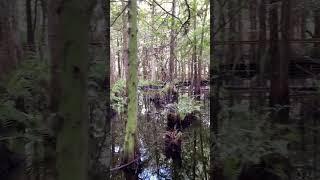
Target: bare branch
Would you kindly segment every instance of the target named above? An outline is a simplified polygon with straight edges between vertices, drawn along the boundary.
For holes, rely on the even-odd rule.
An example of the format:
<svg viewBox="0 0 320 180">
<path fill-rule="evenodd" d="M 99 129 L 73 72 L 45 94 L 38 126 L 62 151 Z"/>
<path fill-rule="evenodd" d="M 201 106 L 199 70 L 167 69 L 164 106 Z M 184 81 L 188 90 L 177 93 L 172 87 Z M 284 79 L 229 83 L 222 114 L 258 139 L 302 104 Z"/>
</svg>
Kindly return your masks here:
<svg viewBox="0 0 320 180">
<path fill-rule="evenodd" d="M 128 7 L 128 3 L 123 9 L 117 16 L 113 22 L 111 23 L 110 27 L 114 25 L 114 24 L 117 20 L 124 12 L 127 8 Z"/>
</svg>

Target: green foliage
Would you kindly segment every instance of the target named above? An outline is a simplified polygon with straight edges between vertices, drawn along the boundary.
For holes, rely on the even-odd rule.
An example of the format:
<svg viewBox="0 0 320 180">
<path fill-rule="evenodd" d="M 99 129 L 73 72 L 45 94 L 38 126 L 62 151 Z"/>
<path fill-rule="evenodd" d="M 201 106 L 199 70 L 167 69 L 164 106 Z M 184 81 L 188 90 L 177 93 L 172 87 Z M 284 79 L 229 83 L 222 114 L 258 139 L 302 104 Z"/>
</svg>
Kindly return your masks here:
<svg viewBox="0 0 320 180">
<path fill-rule="evenodd" d="M 112 86 L 111 91 L 111 105 L 113 108 L 119 112 L 122 112 L 124 108 L 125 102 L 126 102 L 125 99 L 125 81 L 121 79 L 121 80 L 116 81 L 116 83 Z"/>
<path fill-rule="evenodd" d="M 39 110 L 43 110 L 47 105 L 48 86 L 49 76 L 49 65 L 45 61 L 41 61 L 38 59 L 26 59 L 21 65 L 10 77 L 6 86 L 7 93 L 7 97 L 16 101 L 19 97 L 24 102 L 24 106 L 27 112 L 33 112 Z"/>
<path fill-rule="evenodd" d="M 150 86 L 154 85 L 152 86 L 158 86 L 162 85 L 162 83 L 155 81 L 148 80 L 142 79 L 143 80 L 139 80 L 138 85 L 141 86 L 147 86 L 152 85 Z"/>
<path fill-rule="evenodd" d="M 0 102 L 0 126 L 3 127 L 9 128 L 10 132 L 7 136 L 2 138 L 2 140 L 21 138 L 25 138 L 32 142 L 41 140 L 42 132 L 41 134 L 42 128 L 40 124 L 43 118 L 42 115 L 48 107 L 48 90 L 49 68 L 47 63 L 38 59 L 27 59 L 11 74 L 3 85 L 4 90 L 0 94 L 1 99 Z"/>
<path fill-rule="evenodd" d="M 181 119 L 185 119 L 184 118 L 187 114 L 192 112 L 197 111 L 199 112 L 201 107 L 201 102 L 197 101 L 192 97 L 190 97 L 187 95 L 181 95 L 183 96 L 179 96 L 179 99 L 178 104 L 176 104 L 177 109 L 180 115 Z"/>
<path fill-rule="evenodd" d="M 224 119 L 219 136 L 221 144 L 219 146 L 222 158 L 227 165 L 228 175 L 235 177 L 239 171 L 240 165 L 236 166 L 230 162 L 236 160 L 241 163 L 246 162 L 258 163 L 261 156 L 268 154 L 275 153 L 286 155 L 288 154 L 288 144 L 292 142 L 296 142 L 301 138 L 294 127 L 287 124 L 283 125 L 271 122 L 269 118 L 269 113 L 259 114 L 249 111 L 247 106 L 241 105 L 236 105 L 232 107 L 224 107 L 222 112 L 219 118 Z"/>
</svg>

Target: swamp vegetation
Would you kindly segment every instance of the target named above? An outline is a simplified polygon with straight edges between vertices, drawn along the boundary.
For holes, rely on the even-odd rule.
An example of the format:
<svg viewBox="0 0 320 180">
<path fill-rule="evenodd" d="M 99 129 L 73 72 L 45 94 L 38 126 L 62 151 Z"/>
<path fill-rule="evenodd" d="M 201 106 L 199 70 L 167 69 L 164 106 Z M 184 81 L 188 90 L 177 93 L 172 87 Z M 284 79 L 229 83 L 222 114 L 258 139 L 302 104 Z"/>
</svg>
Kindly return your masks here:
<svg viewBox="0 0 320 180">
<path fill-rule="evenodd" d="M 320 180 L 319 156 L 320 106 L 320 3 L 314 0 L 132 0 L 126 1 L 82 0 L 0 0 L 0 180 L 106 180 L 164 179 L 183 180 Z"/>
</svg>

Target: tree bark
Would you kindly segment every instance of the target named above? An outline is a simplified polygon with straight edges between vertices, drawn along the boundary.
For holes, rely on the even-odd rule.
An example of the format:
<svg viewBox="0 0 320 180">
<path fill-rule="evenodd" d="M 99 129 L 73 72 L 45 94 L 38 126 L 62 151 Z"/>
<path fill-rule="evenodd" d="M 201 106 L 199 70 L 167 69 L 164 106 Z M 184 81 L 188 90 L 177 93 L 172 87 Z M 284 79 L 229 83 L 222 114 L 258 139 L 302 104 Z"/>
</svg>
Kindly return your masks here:
<svg viewBox="0 0 320 180">
<path fill-rule="evenodd" d="M 127 11 L 126 9 L 123 13 L 122 18 L 123 27 L 122 31 L 122 35 L 123 45 L 122 43 L 123 49 L 122 56 L 123 60 L 124 74 L 125 79 L 127 82 L 129 78 L 128 59 L 128 27 L 127 23 L 128 23 L 127 15 Z M 122 3 L 122 8 L 126 8 L 127 6 L 127 5 L 124 0 Z M 126 90 L 127 92 L 127 88 L 126 86 Z"/>
<path fill-rule="evenodd" d="M 129 61 L 129 78 L 127 83 L 128 87 L 128 110 L 127 114 L 128 120 L 127 120 L 125 137 L 124 148 L 124 156 L 123 162 L 126 163 L 133 161 L 136 157 L 137 153 L 136 142 L 137 116 L 137 109 L 138 111 L 137 102 L 137 88 L 138 80 L 137 73 L 138 69 L 137 44 L 137 0 L 132 0 L 128 2 L 129 12 L 128 18 L 129 24 L 129 29 L 128 33 L 129 39 L 129 49 L 128 53 Z M 137 175 L 134 170 L 130 168 L 126 168 L 125 175 L 127 179 L 136 179 Z M 135 165 L 137 163 L 132 163 Z M 129 165 L 131 167 L 134 165 Z"/>
<path fill-rule="evenodd" d="M 213 55 L 210 55 L 210 69 L 209 67 L 210 74 L 210 104 L 213 104 L 210 107 L 210 140 L 211 138 L 210 147 L 210 180 L 224 180 L 223 173 L 223 167 L 218 146 L 218 142 L 219 126 L 219 121 L 218 117 L 220 110 L 220 84 L 221 86 L 220 78 L 219 61 L 218 64 L 212 62 L 216 61 L 215 60 Z M 214 19 L 216 18 L 212 17 L 210 19 L 211 28 L 210 31 L 210 54 L 213 54 L 214 54 L 214 47 L 212 42 L 215 40 L 214 32 L 213 30 L 215 26 Z M 210 8 L 210 14 L 214 17 L 214 2 L 211 1 Z M 219 78 L 215 78 L 216 75 Z"/>
<path fill-rule="evenodd" d="M 48 4 L 49 10 L 48 24 L 49 28 L 49 42 L 52 67 L 51 72 L 52 77 L 51 82 L 51 86 L 53 90 L 51 97 L 50 109 L 52 113 L 56 113 L 57 117 L 57 141 L 56 148 L 52 146 L 51 142 L 47 141 L 50 148 L 46 149 L 54 153 L 52 154 L 47 154 L 48 169 L 46 175 L 49 179 L 68 180 L 72 179 L 83 180 L 87 180 L 88 160 L 88 135 L 87 90 L 88 54 L 88 38 L 89 22 L 95 1 L 81 0 L 71 0 L 67 1 L 61 0 L 50 0 Z M 55 149 L 57 153 L 55 162 L 54 154 Z"/>
<path fill-rule="evenodd" d="M 117 61 L 118 65 L 117 63 L 118 69 L 118 78 L 121 79 L 121 63 L 120 58 L 121 60 L 120 55 L 120 43 L 118 37 L 117 39 L 117 46 L 119 49 L 117 52 L 117 58 L 118 60 Z"/>
<path fill-rule="evenodd" d="M 16 6 L 17 2 L 16 0 L 1 0 L 0 3 L 0 79 L 4 79 L 5 75 L 12 71 L 14 68 L 18 63 L 22 55 L 22 51 L 21 42 L 17 26 L 17 8 L 16 10 L 17 4 Z"/>
<path fill-rule="evenodd" d="M 174 51 L 175 45 L 175 21 L 174 17 L 171 17 L 172 22 L 171 22 L 170 39 L 170 49 L 169 66 L 169 81 L 171 82 L 173 81 L 174 69 L 175 69 L 174 66 L 175 55 Z M 172 0 L 172 14 L 175 15 L 176 0 Z"/>
<path fill-rule="evenodd" d="M 258 11 L 259 21 L 258 19 L 259 25 L 259 37 L 257 56 L 258 79 L 257 84 L 258 87 L 263 87 L 265 84 L 265 80 L 264 78 L 267 61 L 266 54 L 267 56 L 266 43 L 267 29 L 267 25 L 266 18 L 267 20 L 266 1 L 268 0 L 261 0 L 259 4 Z M 258 105 L 257 107 L 259 111 L 265 103 L 265 92 L 263 92 L 258 94 L 258 99 L 257 97 Z"/>
<path fill-rule="evenodd" d="M 35 50 L 35 37 L 33 27 L 32 10 L 32 0 L 26 0 L 26 10 L 27 26 L 27 38 L 28 50 L 33 51 Z"/>
<path fill-rule="evenodd" d="M 315 10 L 314 11 L 314 38 L 320 38 L 320 8 Z M 320 43 L 315 43 L 314 46 L 314 55 L 312 56 L 316 57 L 320 57 Z"/>
<path fill-rule="evenodd" d="M 151 81 L 156 81 L 156 61 L 154 53 L 155 53 L 154 48 L 154 38 L 152 35 L 151 37 L 150 54 L 151 54 L 150 59 L 151 57 Z M 155 22 L 154 18 L 155 14 L 155 4 L 153 0 L 152 2 L 152 8 L 151 6 L 152 12 L 151 17 L 152 21 L 151 23 L 151 27 L 154 27 Z"/>
</svg>

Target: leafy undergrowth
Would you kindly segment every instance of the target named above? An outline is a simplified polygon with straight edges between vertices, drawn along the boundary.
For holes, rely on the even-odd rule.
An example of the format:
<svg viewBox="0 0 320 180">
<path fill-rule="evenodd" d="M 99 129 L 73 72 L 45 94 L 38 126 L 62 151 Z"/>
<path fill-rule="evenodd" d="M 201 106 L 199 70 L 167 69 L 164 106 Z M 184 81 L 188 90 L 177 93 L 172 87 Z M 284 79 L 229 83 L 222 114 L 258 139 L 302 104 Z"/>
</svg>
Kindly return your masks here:
<svg viewBox="0 0 320 180">
<path fill-rule="evenodd" d="M 29 147 L 33 144 L 41 141 L 44 133 L 43 120 L 48 108 L 48 100 L 49 88 L 48 84 L 49 78 L 49 65 L 44 61 L 37 59 L 25 59 L 17 68 L 17 69 L 10 74 L 1 86 L 2 91 L 0 93 L 0 128 L 3 129 L 1 141 L 8 141 L 12 144 L 25 144 L 25 147 Z"/>
<path fill-rule="evenodd" d="M 242 165 L 249 162 L 252 163 L 258 163 L 262 156 L 273 153 L 277 153 L 287 157 L 289 153 L 288 146 L 290 143 L 299 141 L 300 137 L 293 125 L 283 125 L 270 122 L 269 113 L 261 114 L 250 112 L 244 105 L 237 105 L 229 108 L 223 108 L 223 112 L 220 114 L 220 118 L 224 120 L 218 136 L 219 140 L 219 147 L 221 154 L 221 158 L 223 159 L 225 166 L 225 172 L 229 179 L 234 179 L 239 175 Z"/>
</svg>

